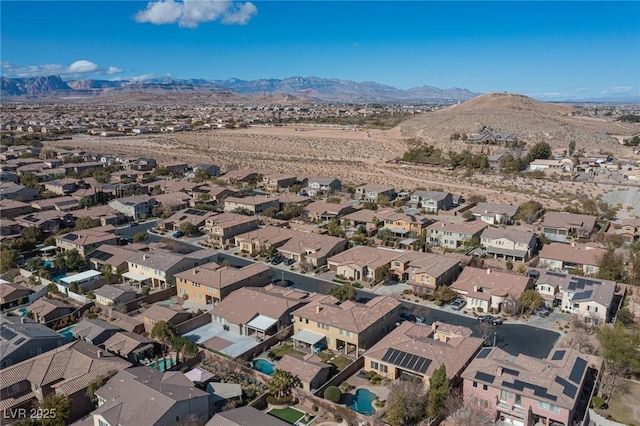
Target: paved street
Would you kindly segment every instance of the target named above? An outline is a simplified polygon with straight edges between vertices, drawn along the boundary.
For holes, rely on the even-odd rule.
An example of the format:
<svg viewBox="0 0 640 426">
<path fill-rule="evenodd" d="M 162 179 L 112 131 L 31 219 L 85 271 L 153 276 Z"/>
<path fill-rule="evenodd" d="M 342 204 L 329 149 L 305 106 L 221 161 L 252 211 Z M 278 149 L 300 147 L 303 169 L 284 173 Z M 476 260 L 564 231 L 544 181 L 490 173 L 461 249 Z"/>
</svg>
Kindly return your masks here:
<svg viewBox="0 0 640 426">
<path fill-rule="evenodd" d="M 495 327 L 497 345 L 509 353 L 515 355 L 521 353 L 536 357 L 546 357 L 552 349 L 560 336 L 558 332 L 545 328 L 557 318 L 550 317 L 545 319 L 534 319 L 530 322 L 540 326 L 535 326 L 519 323 L 508 323 Z M 434 321 L 440 321 L 455 325 L 465 326 L 471 328 L 476 336 L 481 337 L 479 332 L 477 319 L 452 310 L 447 306 L 441 307 L 419 304 L 402 300 L 401 304 L 409 310 L 425 316 L 428 326 Z M 291 287 L 309 292 L 326 293 L 334 283 L 311 276 L 290 271 L 288 266 L 280 265 L 269 265 L 274 281 L 283 279 L 293 282 Z M 233 266 L 244 266 L 254 261 L 233 255 L 237 248 L 220 252 L 221 257 L 228 260 Z M 125 239 L 125 235 L 132 237 L 135 233 L 152 228 L 154 224 L 147 222 L 136 227 L 122 228 L 118 231 Z M 359 288 L 357 292 L 357 299 L 361 301 L 369 300 L 377 294 Z M 182 240 L 174 240 L 190 252 L 204 248 Z M 150 234 L 148 241 L 158 242 L 169 237 Z"/>
</svg>

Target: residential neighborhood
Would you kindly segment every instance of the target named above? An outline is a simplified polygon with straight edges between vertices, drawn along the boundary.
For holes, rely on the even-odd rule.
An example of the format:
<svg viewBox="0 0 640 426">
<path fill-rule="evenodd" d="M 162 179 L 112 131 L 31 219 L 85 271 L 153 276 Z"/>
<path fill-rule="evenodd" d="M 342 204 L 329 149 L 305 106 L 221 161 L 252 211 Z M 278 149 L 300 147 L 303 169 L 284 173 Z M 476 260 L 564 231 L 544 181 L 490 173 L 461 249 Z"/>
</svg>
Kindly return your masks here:
<svg viewBox="0 0 640 426">
<path fill-rule="evenodd" d="M 3 238 L 1 381 L 3 419 L 19 421 L 20 408 L 43 406 L 56 397 L 71 402 L 65 420 L 68 425 L 304 424 L 341 417 L 335 424 L 384 424 L 403 383 L 427 391 L 444 380 L 450 388 L 447 393 L 461 395 L 460 409 L 480 409 L 491 422 L 503 425 L 586 425 L 595 413 L 588 404 L 606 385 L 604 363 L 583 339 L 599 327 L 615 328 L 636 275 L 636 224 L 563 211 L 537 211 L 533 220 L 523 219 L 528 207 L 472 200 L 448 192 L 345 182 L 338 177 L 265 174 L 246 169 L 225 170 L 216 164 L 189 164 L 142 157 L 112 158 L 99 153 L 59 150 L 39 163 L 8 160 L 25 167 L 1 201 Z M 25 175 L 46 171 L 27 187 L 21 183 Z M 59 175 L 48 170 L 62 164 L 75 165 Z M 447 421 L 443 412 L 429 424 Z M 620 237 L 620 244 L 613 248 L 607 240 Z"/>
</svg>

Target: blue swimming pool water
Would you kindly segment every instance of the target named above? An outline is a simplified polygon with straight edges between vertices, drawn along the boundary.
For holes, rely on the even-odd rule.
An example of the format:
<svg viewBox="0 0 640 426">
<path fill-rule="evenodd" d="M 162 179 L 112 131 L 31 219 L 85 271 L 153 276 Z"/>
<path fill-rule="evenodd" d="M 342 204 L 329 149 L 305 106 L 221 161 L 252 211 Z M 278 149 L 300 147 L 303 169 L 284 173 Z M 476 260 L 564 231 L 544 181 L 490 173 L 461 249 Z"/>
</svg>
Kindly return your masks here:
<svg viewBox="0 0 640 426">
<path fill-rule="evenodd" d="M 176 365 L 176 360 L 171 358 L 167 358 L 165 359 L 159 359 L 158 362 L 159 370 L 161 371 L 165 371 Z M 155 362 L 151 362 L 148 366 L 154 369 L 156 369 L 156 362 L 154 361 Z"/>
<path fill-rule="evenodd" d="M 63 342 L 65 343 L 69 342 L 73 339 L 73 335 L 72 331 L 74 327 L 73 325 L 66 327 L 57 331 L 58 333 L 59 334 L 63 336 Z"/>
<path fill-rule="evenodd" d="M 275 368 L 275 364 L 274 364 L 269 361 L 265 359 L 261 358 L 257 359 L 252 362 L 253 368 L 254 369 L 270 376 L 274 374 Z"/>
<path fill-rule="evenodd" d="M 23 307 L 24 308 L 19 308 L 17 311 L 19 312 L 21 316 L 27 316 L 29 312 L 29 310 L 28 309 Z"/>
<path fill-rule="evenodd" d="M 52 261 L 44 261 L 43 264 L 44 267 L 48 269 L 52 269 L 54 266 L 54 262 Z"/>
<path fill-rule="evenodd" d="M 361 414 L 365 415 L 370 416 L 374 414 L 376 410 L 373 406 L 373 402 L 377 396 L 372 392 L 366 389 L 358 389 L 355 394 L 354 398 L 352 400 L 347 406 L 350 409 Z"/>
</svg>

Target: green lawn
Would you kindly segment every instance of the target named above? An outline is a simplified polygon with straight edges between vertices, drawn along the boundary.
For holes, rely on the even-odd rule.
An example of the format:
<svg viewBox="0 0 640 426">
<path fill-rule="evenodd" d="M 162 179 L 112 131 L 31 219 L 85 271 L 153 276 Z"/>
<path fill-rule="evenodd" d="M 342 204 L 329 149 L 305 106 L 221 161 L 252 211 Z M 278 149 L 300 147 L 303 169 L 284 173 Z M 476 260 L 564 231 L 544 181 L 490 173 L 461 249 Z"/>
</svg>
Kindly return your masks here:
<svg viewBox="0 0 640 426">
<path fill-rule="evenodd" d="M 304 355 L 304 353 L 297 350 L 293 348 L 294 347 L 290 344 L 282 344 L 281 346 L 274 348 L 273 348 L 268 352 L 272 352 L 274 353 L 276 358 L 278 359 L 282 357 L 287 354 L 293 354 Z"/>
<path fill-rule="evenodd" d="M 332 353 L 327 351 L 323 351 L 316 354 L 326 363 L 332 364 L 340 371 L 345 370 L 343 369 L 354 361 L 342 355 L 335 355 Z M 330 359 L 335 356 L 333 360 Z"/>
<path fill-rule="evenodd" d="M 282 409 L 272 409 L 267 413 L 291 424 L 294 424 L 304 416 L 304 413 L 295 409 L 290 407 Z"/>
</svg>

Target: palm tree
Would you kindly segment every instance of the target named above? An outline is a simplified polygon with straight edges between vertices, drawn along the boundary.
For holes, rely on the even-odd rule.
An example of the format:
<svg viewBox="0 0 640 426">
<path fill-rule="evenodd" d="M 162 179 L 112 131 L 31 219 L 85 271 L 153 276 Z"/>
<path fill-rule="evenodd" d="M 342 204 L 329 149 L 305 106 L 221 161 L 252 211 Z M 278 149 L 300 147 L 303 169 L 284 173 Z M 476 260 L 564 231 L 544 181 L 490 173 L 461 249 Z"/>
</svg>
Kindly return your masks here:
<svg viewBox="0 0 640 426">
<path fill-rule="evenodd" d="M 270 394 L 278 399 L 282 399 L 287 397 L 291 395 L 291 389 L 299 383 L 299 379 L 291 374 L 290 372 L 278 369 L 276 369 L 268 384 L 268 389 Z"/>
</svg>

